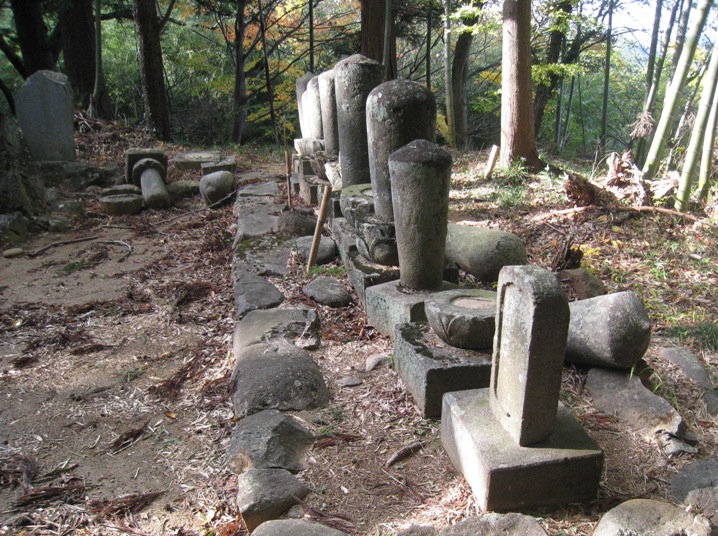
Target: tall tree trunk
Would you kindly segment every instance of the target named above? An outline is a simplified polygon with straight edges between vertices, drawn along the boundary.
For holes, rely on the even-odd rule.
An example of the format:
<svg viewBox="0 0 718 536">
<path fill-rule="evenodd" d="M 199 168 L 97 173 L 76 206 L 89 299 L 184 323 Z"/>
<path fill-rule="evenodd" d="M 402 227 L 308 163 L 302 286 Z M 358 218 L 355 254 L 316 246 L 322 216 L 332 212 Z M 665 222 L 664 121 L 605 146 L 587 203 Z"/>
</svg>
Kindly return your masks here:
<svg viewBox="0 0 718 536">
<path fill-rule="evenodd" d="M 553 95 L 562 77 L 559 73 L 551 72 L 547 83 L 539 84 L 535 89 L 534 104 L 533 102 L 535 136 L 537 136 L 542 124 L 546 106 Z M 565 42 L 565 32 L 555 20 L 553 25 L 558 26 L 550 32 L 549 41 L 546 54 L 543 62 L 549 65 L 558 63 L 561 59 L 561 51 Z M 559 12 L 561 17 L 565 17 L 570 14 L 574 6 L 573 2 L 563 0 L 557 4 L 557 12 Z"/>
<path fill-rule="evenodd" d="M 455 140 L 455 146 L 461 148 L 466 147 L 468 140 L 468 121 L 467 98 L 468 63 L 473 37 L 472 32 L 465 32 L 460 34 L 457 40 L 452 65 L 452 83 L 454 120 Z"/>
<path fill-rule="evenodd" d="M 269 63 L 268 50 L 266 40 L 266 34 L 265 17 L 264 17 L 262 0 L 258 0 L 258 12 L 260 24 L 260 30 L 263 50 L 263 54 L 265 75 L 265 81 L 267 89 L 271 123 L 272 123 L 275 145 L 279 146 L 279 140 L 277 124 L 274 106 L 274 99 L 273 90 L 271 82 L 270 64 Z"/>
<path fill-rule="evenodd" d="M 693 0 L 675 0 L 684 7 L 680 12 L 680 17 L 678 23 L 673 58 L 671 68 L 671 76 L 673 76 L 677 69 L 686 39 L 690 15 L 693 5 Z"/>
<path fill-rule="evenodd" d="M 58 18 L 64 62 L 64 71 L 83 107 L 87 106 L 94 87 L 95 77 L 95 38 L 94 21 L 92 0 L 73 0 L 61 3 Z"/>
<path fill-rule="evenodd" d="M 22 74 L 25 79 L 38 70 L 54 70 L 56 61 L 51 47 L 43 17 L 41 0 L 12 0 L 11 5 L 24 66 Z"/>
<path fill-rule="evenodd" d="M 95 52 L 94 57 L 95 61 L 94 82 L 87 113 L 92 117 L 97 117 L 105 119 L 112 119 L 114 114 L 107 89 L 104 75 L 103 60 L 101 6 L 102 0 L 95 0 L 95 26 L 94 30 L 95 44 L 94 48 Z"/>
<path fill-rule="evenodd" d="M 701 146 L 704 141 L 714 95 L 716 91 L 716 83 L 718 79 L 718 41 L 713 48 L 709 66 L 705 77 L 700 101 L 685 158 L 678 191 L 676 196 L 675 209 L 679 211 L 685 210 L 689 200 L 694 177 L 700 161 Z"/>
<path fill-rule="evenodd" d="M 658 171 L 674 120 L 674 116 L 679 104 L 679 97 L 687 78 L 700 35 L 704 26 L 710 9 L 713 4 L 713 0 L 700 0 L 697 16 L 687 35 L 680 59 L 670 84 L 667 88 L 662 112 L 643 170 L 644 180 L 652 180 Z"/>
<path fill-rule="evenodd" d="M 159 139 L 167 140 L 171 138 L 170 118 L 168 97 L 165 89 L 163 61 L 160 39 L 161 25 L 154 0 L 133 0 L 133 13 L 139 40 L 140 69 L 141 75 L 145 113 L 151 126 Z"/>
<path fill-rule="evenodd" d="M 531 35 L 531 0 L 504 0 L 503 5 L 502 75 L 501 142 L 500 165 L 507 168 L 515 159 L 524 158 L 529 166 L 536 168 L 541 165 L 535 145 L 534 116 L 532 108 L 531 65 L 530 39 Z"/>
<path fill-rule="evenodd" d="M 607 130 L 610 80 L 612 43 L 614 0 L 609 0 L 608 25 L 605 60 L 604 80 L 602 102 L 601 126 L 597 152 L 601 155 L 605 150 Z"/>
<path fill-rule="evenodd" d="M 710 188 L 714 149 L 716 136 L 716 131 L 718 128 L 718 87 L 713 96 L 710 115 L 708 121 L 708 127 L 705 134 L 703 144 L 698 186 L 700 201 L 706 201 Z"/>
<path fill-rule="evenodd" d="M 658 40 L 660 32 L 660 23 L 663 6 L 663 0 L 656 0 L 656 6 L 654 14 L 654 19 L 646 71 L 646 95 L 650 91 L 651 83 L 652 85 L 657 52 Z"/>
<path fill-rule="evenodd" d="M 425 58 L 426 66 L 426 71 L 425 75 L 426 79 L 426 87 L 431 89 L 431 45 L 432 23 L 432 13 L 431 6 L 429 6 L 427 16 L 426 39 L 426 54 Z"/>
<path fill-rule="evenodd" d="M 559 141 L 559 151 L 563 151 L 565 147 L 568 137 L 568 129 L 570 121 L 572 110 L 575 87 L 576 79 L 572 76 L 569 91 L 568 103 L 567 103 L 565 116 L 563 128 Z"/>
<path fill-rule="evenodd" d="M 244 39 L 246 31 L 246 26 L 245 9 L 247 0 L 238 0 L 236 10 L 234 29 L 235 79 L 233 98 L 233 108 L 231 141 L 237 144 L 241 144 L 243 140 L 243 133 L 247 116 L 247 104 L 248 100 L 245 69 L 246 58 L 243 47 Z"/>
<path fill-rule="evenodd" d="M 454 103 L 453 80 L 451 72 L 451 0 L 444 0 L 445 4 L 444 29 L 444 63 L 445 85 L 446 115 L 446 121 L 448 129 L 448 136 L 447 142 L 450 147 L 455 147 L 456 143 L 455 114 Z"/>
<path fill-rule="evenodd" d="M 361 0 L 361 19 L 360 42 L 360 50 L 361 54 L 380 63 L 384 63 L 384 43 L 386 12 L 386 3 L 391 0 Z M 391 60 L 390 65 L 386 67 L 388 75 L 386 80 L 390 80 L 396 78 L 397 74 L 396 51 L 396 35 L 394 25 L 392 20 L 389 56 Z"/>
</svg>

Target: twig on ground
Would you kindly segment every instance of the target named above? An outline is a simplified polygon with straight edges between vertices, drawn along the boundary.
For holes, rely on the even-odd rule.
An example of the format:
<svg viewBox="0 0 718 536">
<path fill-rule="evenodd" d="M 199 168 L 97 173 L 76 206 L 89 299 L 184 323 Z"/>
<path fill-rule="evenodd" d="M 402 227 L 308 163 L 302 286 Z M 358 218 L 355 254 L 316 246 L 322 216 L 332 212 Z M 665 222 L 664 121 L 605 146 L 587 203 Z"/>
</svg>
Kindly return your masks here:
<svg viewBox="0 0 718 536">
<path fill-rule="evenodd" d="M 123 261 L 131 254 L 133 250 L 132 246 L 128 243 L 121 240 L 103 240 L 99 243 L 110 244 L 114 244 L 119 245 L 125 247 L 128 251 L 123 254 L 117 261 L 118 263 Z"/>
<path fill-rule="evenodd" d="M 415 442 L 400 449 L 394 454 L 390 458 L 386 463 L 386 467 L 390 467 L 394 464 L 414 454 L 420 450 L 425 446 L 424 442 Z"/>
<path fill-rule="evenodd" d="M 97 514 L 97 519 L 114 515 L 125 513 L 137 513 L 146 507 L 166 492 L 163 491 L 144 494 L 135 494 L 123 496 L 108 500 L 94 500 L 88 501 L 87 505 L 90 512 Z"/>
<path fill-rule="evenodd" d="M 65 240 L 52 243 L 31 252 L 27 252 L 29 257 L 34 257 L 39 255 L 52 248 L 64 245 L 67 245 L 87 241 L 95 240 L 99 237 L 95 236 L 90 236 L 77 239 Z"/>
<path fill-rule="evenodd" d="M 138 441 L 147 431 L 150 422 L 149 418 L 140 428 L 132 429 L 122 434 L 110 444 L 110 449 L 113 454 L 121 451 Z"/>
</svg>

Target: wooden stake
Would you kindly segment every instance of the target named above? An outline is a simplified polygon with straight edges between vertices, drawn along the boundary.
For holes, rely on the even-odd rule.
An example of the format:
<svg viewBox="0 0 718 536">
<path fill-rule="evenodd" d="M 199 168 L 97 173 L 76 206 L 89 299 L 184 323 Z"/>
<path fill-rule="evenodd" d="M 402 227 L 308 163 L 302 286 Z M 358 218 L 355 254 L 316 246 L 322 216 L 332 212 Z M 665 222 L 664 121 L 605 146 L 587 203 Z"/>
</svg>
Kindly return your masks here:
<svg viewBox="0 0 718 536">
<path fill-rule="evenodd" d="M 291 211 L 292 208 L 292 194 L 291 175 L 291 171 L 292 163 L 291 154 L 289 150 L 285 150 L 285 162 L 286 182 L 287 188 L 288 206 Z"/>
<path fill-rule="evenodd" d="M 484 179 L 488 180 L 491 178 L 494 168 L 498 159 L 499 153 L 499 146 L 493 145 L 487 161 L 486 167 L 484 173 Z"/>
<path fill-rule="evenodd" d="M 307 265 L 307 274 L 315 262 L 323 228 L 327 215 L 332 188 L 330 181 L 320 181 L 324 184 L 324 189 L 317 222 Z"/>
</svg>

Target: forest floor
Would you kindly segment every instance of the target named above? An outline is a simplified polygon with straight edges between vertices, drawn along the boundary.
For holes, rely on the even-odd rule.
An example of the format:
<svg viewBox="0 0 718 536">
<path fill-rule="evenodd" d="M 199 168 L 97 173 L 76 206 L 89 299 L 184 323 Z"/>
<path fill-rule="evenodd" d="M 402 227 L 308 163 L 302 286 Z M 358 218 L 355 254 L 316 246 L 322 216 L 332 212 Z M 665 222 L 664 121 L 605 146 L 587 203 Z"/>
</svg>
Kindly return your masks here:
<svg viewBox="0 0 718 536">
<path fill-rule="evenodd" d="M 44 252 L 0 261 L 0 534 L 212 534 L 223 536 L 243 533 L 236 505 L 236 476 L 226 469 L 224 454 L 234 421 L 228 393 L 234 308 L 230 273 L 234 219 L 231 206 L 208 212 L 197 196 L 170 209 L 121 218 L 103 215 L 94 196 L 84 196 L 86 214 L 70 232 L 37 235 L 24 247 L 30 252 L 55 244 Z M 606 464 L 597 500 L 529 513 L 538 517 L 550 534 L 591 534 L 599 515 L 626 499 L 639 497 L 669 500 L 669 479 L 679 468 L 695 459 L 718 456 L 718 421 L 707 414 L 698 389 L 656 354 L 660 346 L 683 345 L 699 356 L 715 379 L 718 365 L 718 303 L 715 299 L 718 232 L 712 221 L 699 217 L 700 222 L 662 213 L 574 210 L 563 194 L 563 178 L 553 174 L 500 173 L 489 182 L 482 177 L 486 153 L 455 153 L 449 218 L 514 232 L 525 242 L 530 262 L 549 268 L 568 242 L 583 251 L 582 266 L 602 279 L 610 291 L 633 290 L 642 298 L 653 324 L 653 341 L 638 370 L 652 389 L 675 405 L 698 440 L 698 454 L 667 458 L 654 438 L 632 430 L 593 407 L 584 387 L 586 370 L 565 368 L 561 398 L 606 453 Z M 438 421 L 422 419 L 397 375 L 388 366 L 364 371 L 367 357 L 391 355 L 391 342 L 368 326 L 363 311 L 355 305 L 336 310 L 320 307 L 323 347 L 313 352 L 333 396 L 329 406 L 313 415 L 316 442 L 301 478 L 313 491 L 301 508 L 307 517 L 357 535 L 391 535 L 411 523 L 444 526 L 480 512 L 464 480 L 455 471 L 441 447 Z M 126 147 L 154 145 L 140 133 L 108 129 L 78 136 L 79 160 L 98 163 L 121 162 Z M 309 303 L 300 288 L 311 278 L 296 259 L 288 276 L 271 280 L 287 295 L 287 304 Z M 283 155 L 243 148 L 236 153 L 242 169 L 267 169 L 282 176 Z M 388 467 L 387 460 L 402 448 L 420 441 L 424 448 Z M 363 379 L 360 386 L 341 387 L 340 380 L 351 373 Z M 198 177 L 198 173 L 170 171 L 169 181 Z M 339 265 L 321 270 L 341 275 Z M 167 145 L 170 155 L 184 148 Z"/>
</svg>

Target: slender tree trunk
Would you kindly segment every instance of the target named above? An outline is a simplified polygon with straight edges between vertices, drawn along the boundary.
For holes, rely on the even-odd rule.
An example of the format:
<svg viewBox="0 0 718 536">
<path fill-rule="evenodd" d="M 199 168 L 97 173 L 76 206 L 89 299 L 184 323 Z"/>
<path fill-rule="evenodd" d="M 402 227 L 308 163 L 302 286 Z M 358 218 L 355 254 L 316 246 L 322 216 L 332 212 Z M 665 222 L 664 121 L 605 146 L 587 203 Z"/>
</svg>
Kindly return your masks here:
<svg viewBox="0 0 718 536">
<path fill-rule="evenodd" d="M 538 168 L 541 164 L 535 145 L 534 115 L 532 107 L 530 31 L 531 27 L 531 0 L 504 0 L 503 5 L 502 75 L 501 142 L 500 165 L 507 168 L 515 159 L 524 158 L 529 167 Z"/>
<path fill-rule="evenodd" d="M 614 0 L 609 0 L 609 8 L 608 17 L 609 17 L 605 59 L 604 83 L 603 88 L 602 104 L 601 127 L 597 150 L 600 155 L 605 151 L 607 128 L 609 89 L 610 85 L 611 59 L 612 45 L 612 33 L 613 29 L 612 24 L 613 20 Z"/>
<path fill-rule="evenodd" d="M 468 65 L 473 36 L 472 32 L 463 32 L 457 39 L 452 65 L 452 82 L 455 140 L 456 147 L 465 148 L 468 141 L 468 119 L 467 96 Z"/>
<path fill-rule="evenodd" d="M 243 45 L 246 29 L 245 9 L 247 0 L 238 0 L 234 28 L 235 80 L 233 99 L 233 109 L 231 141 L 237 144 L 241 144 L 243 140 L 243 135 L 247 114 L 247 104 L 248 98 L 247 93 L 245 67 L 246 57 L 244 52 Z"/>
<path fill-rule="evenodd" d="M 716 91 L 716 83 L 718 79 L 718 42 L 715 43 L 712 51 L 710 62 L 703 84 L 702 93 L 689 144 L 686 153 L 678 191 L 676 196 L 675 209 L 679 211 L 685 210 L 689 200 L 695 174 L 700 162 L 701 145 L 704 143 L 714 95 Z"/>
<path fill-rule="evenodd" d="M 689 21 L 690 13 L 692 10 L 693 4 L 693 0 L 681 0 L 680 2 L 682 6 L 686 6 L 680 12 L 680 16 L 677 29 L 674 51 L 671 69 L 671 75 L 675 74 L 686 39 L 687 32 Z"/>
<path fill-rule="evenodd" d="M 108 119 L 112 119 L 114 114 L 107 89 L 104 74 L 103 61 L 101 5 L 101 0 L 95 0 L 95 26 L 94 35 L 95 39 L 94 54 L 95 65 L 93 89 L 89 99 L 89 104 L 87 112 L 89 116 L 98 118 Z"/>
<path fill-rule="evenodd" d="M 274 101 L 273 90 L 271 82 L 270 69 L 266 39 L 266 31 L 265 20 L 263 12 L 263 7 L 262 0 L 258 0 L 258 5 L 260 25 L 260 30 L 262 43 L 265 72 L 265 81 L 267 89 L 270 114 L 271 122 L 272 122 L 275 145 L 279 146 L 279 140 L 277 124 L 274 106 Z"/>
<path fill-rule="evenodd" d="M 61 3 L 58 18 L 64 62 L 63 72 L 67 75 L 72 86 L 83 107 L 87 106 L 94 87 L 95 77 L 95 36 L 93 7 L 92 0 L 74 0 Z"/>
<path fill-rule="evenodd" d="M 456 147 L 456 141 L 455 115 L 454 104 L 453 79 L 451 71 L 451 18 L 451 0 L 444 0 L 445 4 L 444 37 L 444 64 L 445 86 L 446 114 L 446 119 L 448 130 L 448 137 L 447 142 L 450 147 Z"/>
<path fill-rule="evenodd" d="M 133 13 L 139 39 L 139 48 L 140 66 L 145 114 L 158 139 L 167 140 L 171 139 L 169 104 L 167 94 L 165 89 L 163 61 L 160 39 L 161 26 L 154 0 L 133 0 Z"/>
<path fill-rule="evenodd" d="M 708 127 L 704 136 L 698 186 L 700 201 L 706 201 L 710 188 L 714 149 L 716 136 L 716 132 L 718 128 L 718 87 L 713 96 L 710 115 L 708 119 Z"/>
<path fill-rule="evenodd" d="M 554 127 L 553 129 L 554 133 L 553 137 L 554 143 L 557 147 L 559 146 L 560 136 L 562 117 L 562 105 L 564 89 L 564 79 L 565 78 L 561 77 L 558 90 L 557 97 L 556 111 L 554 121 Z"/>
<path fill-rule="evenodd" d="M 314 54 L 314 6 L 313 4 L 314 0 L 309 0 L 309 71 L 314 72 L 315 65 Z"/>
<path fill-rule="evenodd" d="M 425 58 L 426 66 L 426 84 L 427 88 L 431 89 L 431 48 L 432 20 L 432 16 L 431 5 L 428 8 L 427 20 L 426 39 L 426 54 Z"/>
<path fill-rule="evenodd" d="M 685 43 L 673 77 L 665 95 L 663 109 L 643 170 L 645 180 L 652 180 L 656 175 L 670 135 L 670 131 L 674 120 L 674 115 L 678 107 L 680 94 L 684 85 L 690 68 L 700 35 L 705 24 L 710 8 L 713 4 L 713 0 L 700 0 L 697 16 L 686 37 Z"/>
<path fill-rule="evenodd" d="M 25 79 L 38 70 L 54 70 L 56 61 L 50 45 L 46 27 L 43 18 L 41 0 L 12 0 L 11 6 L 19 44 L 22 54 L 24 68 L 22 74 Z"/>
<path fill-rule="evenodd" d="M 386 13 L 386 2 L 391 0 L 361 0 L 361 17 L 360 50 L 361 54 L 380 63 L 384 63 L 384 44 Z M 396 35 L 393 20 L 389 35 L 391 36 L 389 56 L 391 60 L 387 70 L 387 81 L 396 78 L 397 74 L 396 51 Z"/>
<path fill-rule="evenodd" d="M 660 32 L 660 23 L 663 6 L 663 0 L 656 0 L 656 6 L 654 14 L 654 20 L 648 57 L 646 71 L 646 94 L 648 94 L 653 81 L 653 77 L 656 59 L 658 40 Z"/>
<path fill-rule="evenodd" d="M 572 76 L 569 91 L 569 95 L 568 102 L 566 108 L 565 118 L 562 133 L 559 140 L 559 150 L 562 151 L 565 147 L 567 141 L 568 135 L 568 129 L 570 121 L 572 110 L 576 79 Z"/>
</svg>

